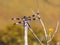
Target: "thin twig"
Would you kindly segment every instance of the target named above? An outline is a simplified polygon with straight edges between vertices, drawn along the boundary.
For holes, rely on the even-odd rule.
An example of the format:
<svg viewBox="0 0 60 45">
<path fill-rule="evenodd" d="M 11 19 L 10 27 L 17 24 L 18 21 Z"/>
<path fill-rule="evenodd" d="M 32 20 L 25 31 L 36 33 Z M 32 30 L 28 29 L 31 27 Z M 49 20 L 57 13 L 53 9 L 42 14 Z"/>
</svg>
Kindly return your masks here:
<svg viewBox="0 0 60 45">
<path fill-rule="evenodd" d="M 40 21 L 42 26 L 43 27 L 46 39 L 47 41 L 47 33 L 46 28 L 44 24 L 43 20 L 42 20 L 40 15 L 37 16 L 40 17 Z M 39 8 L 37 12 L 38 14 L 39 12 Z"/>
<path fill-rule="evenodd" d="M 47 34 L 45 26 L 40 16 L 41 15 L 37 15 L 36 14 L 32 9 L 32 13 L 36 15 L 38 17 L 41 19 L 39 20 L 41 23 L 42 27 L 43 27 L 46 39 L 47 41 Z M 39 12 L 40 11 L 36 12 L 39 13 Z"/>
<path fill-rule="evenodd" d="M 41 18 L 40 21 L 44 30 L 45 36 L 47 41 L 47 34 L 46 29 L 42 20 Z"/>
<path fill-rule="evenodd" d="M 46 41 L 49 43 L 51 41 L 52 41 L 52 40 L 54 37 L 57 31 L 58 31 L 59 22 L 58 20 L 55 31 L 50 39 L 50 40 Z"/>
<path fill-rule="evenodd" d="M 26 26 L 24 28 L 24 35 L 25 45 L 28 45 L 28 25 L 29 24 L 25 23 Z"/>
<path fill-rule="evenodd" d="M 30 30 L 38 41 L 39 41 L 41 45 L 43 45 L 43 43 L 41 41 L 33 31 L 29 26 L 29 28 Z"/>
</svg>

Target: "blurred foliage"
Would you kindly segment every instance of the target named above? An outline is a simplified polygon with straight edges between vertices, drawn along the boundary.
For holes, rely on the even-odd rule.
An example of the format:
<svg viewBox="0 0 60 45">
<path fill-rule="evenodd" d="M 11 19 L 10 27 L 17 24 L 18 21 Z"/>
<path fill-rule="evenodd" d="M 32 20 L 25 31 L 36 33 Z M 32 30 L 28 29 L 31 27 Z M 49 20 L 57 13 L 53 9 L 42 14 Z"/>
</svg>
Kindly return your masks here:
<svg viewBox="0 0 60 45">
<path fill-rule="evenodd" d="M 16 26 L 12 25 L 8 25 L 10 26 L 7 26 L 6 30 L 1 30 L 0 33 L 0 45 L 24 45 L 24 31 L 23 26 L 14 25 Z M 37 27 L 34 27 L 33 30 L 38 37 L 42 42 L 43 43 L 45 44 L 43 45 L 46 45 L 46 41 L 43 30 L 42 28 L 37 29 Z M 40 45 L 38 41 L 31 32 L 29 29 L 28 34 L 28 41 L 29 45 Z M 55 45 L 56 41 L 55 39 L 56 39 L 55 37 L 51 43 L 50 41 L 50 45 Z"/>
</svg>

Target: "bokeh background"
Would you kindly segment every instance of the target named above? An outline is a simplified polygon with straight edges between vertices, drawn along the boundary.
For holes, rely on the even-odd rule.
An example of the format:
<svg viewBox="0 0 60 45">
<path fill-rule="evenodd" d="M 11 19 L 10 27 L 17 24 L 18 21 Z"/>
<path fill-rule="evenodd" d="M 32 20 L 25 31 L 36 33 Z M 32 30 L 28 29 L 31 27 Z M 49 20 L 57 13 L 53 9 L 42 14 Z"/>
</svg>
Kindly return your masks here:
<svg viewBox="0 0 60 45">
<path fill-rule="evenodd" d="M 33 9 L 36 12 L 38 8 L 39 7 L 40 10 L 40 14 L 43 21 L 46 27 L 48 33 L 49 28 L 52 28 L 55 29 L 57 21 L 59 20 L 60 23 L 60 0 L 48 0 L 48 2 L 46 0 L 0 0 L 0 31 L 2 31 L 2 30 L 6 30 L 7 26 L 9 26 L 12 25 L 15 22 L 11 20 L 12 17 L 16 18 L 15 17 L 21 17 L 25 15 L 27 16 L 31 16 L 33 14 L 32 11 L 30 9 Z M 36 21 L 33 21 L 31 22 L 31 25 L 33 29 L 35 28 L 36 29 L 37 28 L 37 30 L 33 30 L 36 31 L 39 30 L 40 28 L 42 28 L 41 24 L 39 23 L 39 21 L 37 22 Z M 56 34 L 56 40 L 60 41 L 60 36 L 59 36 L 60 35 L 60 25 L 59 25 L 59 28 L 57 34 Z M 22 26 L 22 25 L 18 25 L 18 26 Z M 39 25 L 37 26 L 37 25 Z M 39 6 L 38 5 L 39 5 Z"/>
</svg>

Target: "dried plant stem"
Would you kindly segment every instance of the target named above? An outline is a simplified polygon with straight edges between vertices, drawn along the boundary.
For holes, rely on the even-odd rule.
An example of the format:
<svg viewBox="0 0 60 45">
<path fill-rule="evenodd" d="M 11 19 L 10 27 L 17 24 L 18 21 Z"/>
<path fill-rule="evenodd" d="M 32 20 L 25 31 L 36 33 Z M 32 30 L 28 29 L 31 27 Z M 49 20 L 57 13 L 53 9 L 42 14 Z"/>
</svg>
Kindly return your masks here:
<svg viewBox="0 0 60 45">
<path fill-rule="evenodd" d="M 49 45 L 47 41 L 48 37 L 46 29 L 44 24 L 41 18 L 40 17 L 40 21 L 42 26 L 44 30 L 44 32 L 46 39 L 47 45 Z"/>
<path fill-rule="evenodd" d="M 41 15 L 36 15 L 35 13 L 32 9 L 32 13 L 35 14 L 36 16 L 40 18 L 40 20 L 39 20 L 41 23 L 42 27 L 43 27 L 46 39 L 47 41 L 47 34 L 45 26 L 40 16 Z M 38 12 L 39 14 L 39 9 Z"/>
<path fill-rule="evenodd" d="M 58 31 L 59 22 L 58 20 L 55 31 L 50 39 L 50 40 L 46 41 L 49 43 L 51 41 L 52 41 L 52 40 L 54 37 L 57 31 Z"/>
<path fill-rule="evenodd" d="M 24 37 L 25 45 L 28 45 L 28 25 L 26 23 L 26 26 L 24 28 Z"/>
<path fill-rule="evenodd" d="M 47 41 L 47 34 L 46 29 L 42 20 L 41 18 L 40 20 L 41 24 L 44 30 L 45 36 Z"/>
<path fill-rule="evenodd" d="M 49 43 L 54 37 L 58 29 L 59 23 L 59 22 L 58 20 L 57 25 L 55 31 L 49 41 L 48 39 L 47 41 L 48 37 L 47 32 L 44 24 L 40 16 L 41 15 L 37 15 L 32 9 L 33 14 L 36 16 L 40 18 L 40 20 L 39 20 L 44 30 L 45 35 L 47 43 L 47 45 L 49 45 Z M 39 11 L 37 12 L 39 13 Z"/>
<path fill-rule="evenodd" d="M 38 41 L 39 41 L 41 45 L 43 45 L 43 43 L 41 41 L 33 31 L 31 28 L 29 28 L 30 30 Z"/>
</svg>

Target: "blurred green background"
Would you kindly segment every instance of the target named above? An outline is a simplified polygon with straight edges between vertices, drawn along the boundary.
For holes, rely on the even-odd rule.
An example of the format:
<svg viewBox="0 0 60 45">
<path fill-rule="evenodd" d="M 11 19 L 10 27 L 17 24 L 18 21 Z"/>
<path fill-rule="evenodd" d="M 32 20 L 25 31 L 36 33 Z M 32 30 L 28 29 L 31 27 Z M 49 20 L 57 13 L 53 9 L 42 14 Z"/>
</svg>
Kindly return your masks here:
<svg viewBox="0 0 60 45">
<path fill-rule="evenodd" d="M 16 28 L 17 32 L 15 31 L 15 29 L 11 29 L 11 30 L 7 29 L 9 26 L 12 28 L 12 26 L 9 25 L 12 25 L 13 23 L 16 22 L 11 20 L 12 17 L 23 17 L 25 14 L 26 16 L 31 16 L 32 15 L 32 11 L 30 10 L 32 8 L 36 12 L 38 8 L 37 1 L 38 1 L 38 4 L 39 4 L 40 14 L 43 21 L 44 21 L 44 24 L 45 24 L 48 33 L 49 28 L 54 28 L 55 29 L 56 25 L 58 19 L 60 21 L 60 7 L 55 6 L 51 5 L 46 2 L 44 0 L 0 0 L 0 32 L 2 31 L 3 32 L 2 34 L 5 33 L 7 30 L 9 30 L 8 32 L 10 32 L 11 31 L 15 33 L 16 32 L 17 34 L 18 30 Z M 39 21 L 37 22 L 35 21 L 30 22 L 32 27 L 35 33 L 38 35 L 38 38 L 41 35 L 39 34 L 40 33 L 40 30 L 43 30 L 43 29 L 40 23 L 39 23 Z M 50 2 L 54 4 L 60 4 L 60 0 L 48 0 Z M 56 39 L 57 41 L 60 41 L 60 36 L 59 35 L 60 34 L 60 28 L 58 30 L 57 34 L 56 34 Z M 20 35 L 21 36 L 21 39 L 23 37 L 23 30 L 21 30 L 22 32 L 21 32 L 22 34 Z M 20 26 L 21 27 L 21 26 L 23 27 L 22 25 L 17 25 L 17 27 L 15 27 L 19 29 L 18 27 Z M 35 40 L 34 38 L 32 38 L 32 36 L 29 37 L 29 38 L 31 37 L 32 38 L 31 41 L 34 41 L 32 39 L 34 39 Z M 22 41 L 22 45 L 23 45 L 23 43 L 24 41 Z M 29 42 L 30 44 L 33 44 L 32 42 L 31 43 Z M 38 45 L 40 44 L 37 41 Z M 35 30 L 37 28 L 37 30 Z M 37 32 L 39 32 L 38 34 Z M 13 37 L 11 36 L 11 37 Z M 34 44 L 34 45 L 36 45 Z M 38 25 L 38 26 L 37 25 Z M 59 26 L 60 27 L 60 26 Z M 23 29 L 23 28 L 22 28 Z M 14 30 L 14 31 L 13 30 Z M 42 31 L 43 32 L 43 31 Z M 12 34 L 12 33 L 11 33 Z M 9 35 L 9 34 L 8 34 Z M 31 35 L 31 34 L 30 34 Z M 21 35 L 22 35 L 22 36 Z M 17 40 L 17 39 L 16 39 Z"/>
<path fill-rule="evenodd" d="M 24 45 L 24 30 L 22 26 L 18 26 L 18 25 L 10 25 L 6 27 L 6 30 L 2 30 L 2 31 L 0 31 L 0 45 Z M 42 28 L 39 29 L 36 27 L 33 28 L 34 33 L 38 36 L 38 37 L 44 45 L 46 45 L 46 39 L 45 38 L 44 32 Z M 30 30 L 28 30 L 28 45 L 40 45 L 39 41 L 34 37 L 33 33 Z M 53 39 L 49 44 L 51 45 L 54 45 L 57 44 L 56 35 Z M 48 33 L 49 34 L 49 33 Z M 49 37 L 49 36 L 48 37 Z M 48 39 L 49 39 L 49 38 Z"/>
</svg>

